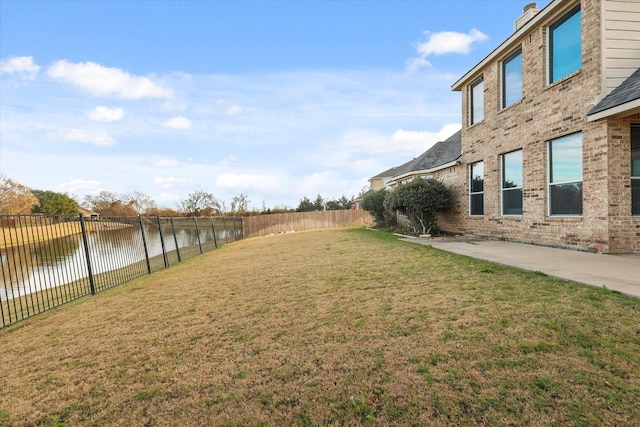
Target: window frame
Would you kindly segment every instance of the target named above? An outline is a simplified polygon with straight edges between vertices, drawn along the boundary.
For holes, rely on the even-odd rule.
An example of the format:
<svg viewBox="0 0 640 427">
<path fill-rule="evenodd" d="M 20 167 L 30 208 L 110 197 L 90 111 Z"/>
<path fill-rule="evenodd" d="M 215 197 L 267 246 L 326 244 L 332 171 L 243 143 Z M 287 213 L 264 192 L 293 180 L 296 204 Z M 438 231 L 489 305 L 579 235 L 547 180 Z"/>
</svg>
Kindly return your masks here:
<svg viewBox="0 0 640 427">
<path fill-rule="evenodd" d="M 484 169 L 484 161 L 482 160 L 469 164 L 469 216 L 484 216 L 484 182 L 485 178 Z M 474 175 L 474 166 L 482 165 L 482 191 L 474 191 L 473 185 Z M 474 196 L 481 196 L 481 213 L 475 213 L 473 208 L 474 204 L 473 202 Z"/>
<path fill-rule="evenodd" d="M 640 124 L 631 124 L 630 131 L 630 159 L 631 163 L 630 168 L 631 190 L 631 216 L 640 216 L 640 165 L 636 170 L 634 167 L 634 150 L 639 157 L 635 160 L 640 162 Z"/>
<path fill-rule="evenodd" d="M 469 125 L 471 126 L 483 121 L 485 116 L 484 99 L 484 77 L 482 76 L 469 85 Z M 480 85 L 482 85 L 481 89 L 479 93 L 481 94 L 480 98 L 481 98 L 480 102 L 476 103 L 476 98 L 474 95 L 474 89 Z M 480 110 L 482 114 L 480 119 L 476 119 L 477 112 L 479 112 Z M 482 108 L 480 109 L 474 108 L 477 106 Z"/>
<path fill-rule="evenodd" d="M 547 55 L 547 84 L 550 85 L 560 81 L 566 77 L 581 70 L 582 68 L 582 17 L 580 4 L 577 5 L 547 27 L 547 47 L 546 51 Z M 579 36 L 580 40 L 580 60 L 579 67 L 561 76 L 554 78 L 554 53 L 554 31 L 559 28 L 575 15 L 575 14 L 580 13 L 580 26 L 579 30 L 580 32 Z"/>
<path fill-rule="evenodd" d="M 523 57 L 522 47 L 519 48 L 506 57 L 501 63 L 501 109 L 504 109 L 521 101 L 523 97 L 523 61 L 522 57 Z M 507 104 L 507 68 L 507 64 L 519 57 L 520 59 L 520 88 L 519 86 L 520 93 L 519 98 Z"/>
<path fill-rule="evenodd" d="M 524 211 L 523 200 L 524 167 L 523 149 L 521 148 L 500 155 L 501 167 L 501 180 L 500 184 L 501 196 L 501 216 L 514 216 L 518 217 L 523 216 Z M 520 152 L 520 170 L 521 168 L 520 186 L 516 185 L 512 187 L 505 187 L 505 179 L 506 175 L 505 171 L 506 161 L 506 156 Z M 505 213 L 505 192 L 511 192 L 514 191 L 520 191 L 520 213 Z"/>
<path fill-rule="evenodd" d="M 584 156 L 582 132 L 575 132 L 547 141 L 547 213 L 549 217 L 582 217 L 584 212 L 584 195 L 583 191 L 584 171 Z M 580 180 L 573 180 L 553 182 L 553 154 L 552 143 L 563 140 L 567 140 L 576 135 L 580 135 Z M 552 187 L 558 187 L 562 185 L 577 184 L 575 183 L 580 183 L 580 213 L 553 213 L 553 208 L 552 204 L 553 200 L 552 193 Z"/>
</svg>

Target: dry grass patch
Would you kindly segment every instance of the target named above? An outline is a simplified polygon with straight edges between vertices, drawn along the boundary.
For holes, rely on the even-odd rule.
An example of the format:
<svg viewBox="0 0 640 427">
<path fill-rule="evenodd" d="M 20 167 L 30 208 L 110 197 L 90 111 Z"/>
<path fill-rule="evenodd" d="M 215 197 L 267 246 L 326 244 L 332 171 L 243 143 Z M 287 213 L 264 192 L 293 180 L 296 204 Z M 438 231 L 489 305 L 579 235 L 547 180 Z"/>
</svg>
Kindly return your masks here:
<svg viewBox="0 0 640 427">
<path fill-rule="evenodd" d="M 404 242 L 386 234 L 363 230 L 343 230 L 299 233 L 241 241 L 154 274 L 0 331 L 2 375 L 0 379 L 0 424 L 17 425 L 441 425 L 460 424 L 517 425 L 633 425 L 640 417 L 640 301 L 609 291 L 575 285 L 533 273 L 522 272 Z"/>
</svg>

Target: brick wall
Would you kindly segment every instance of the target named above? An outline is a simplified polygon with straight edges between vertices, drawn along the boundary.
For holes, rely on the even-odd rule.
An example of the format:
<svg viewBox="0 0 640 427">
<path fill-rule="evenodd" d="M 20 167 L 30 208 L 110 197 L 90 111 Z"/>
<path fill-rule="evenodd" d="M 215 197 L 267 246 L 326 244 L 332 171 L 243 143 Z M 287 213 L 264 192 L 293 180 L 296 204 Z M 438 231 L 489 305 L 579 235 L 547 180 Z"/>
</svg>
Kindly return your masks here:
<svg viewBox="0 0 640 427">
<path fill-rule="evenodd" d="M 601 93 L 600 0 L 582 0 L 582 69 L 551 85 L 546 84 L 546 29 L 572 5 L 521 37 L 520 43 L 486 66 L 467 83 L 472 83 L 482 75 L 484 79 L 484 120 L 473 125 L 468 125 L 469 85 L 462 89 L 462 165 L 442 172 L 438 177 L 450 185 L 456 198 L 455 207 L 440 215 L 439 224 L 445 230 L 566 246 L 575 246 L 595 249 L 601 252 L 640 252 L 640 218 L 632 218 L 630 214 L 630 121 L 640 121 L 638 117 L 618 121 L 588 122 L 586 116 Z M 583 215 L 578 217 L 548 216 L 547 193 L 547 148 L 549 140 L 582 131 L 583 157 Z M 523 214 L 519 216 L 501 216 L 501 154 L 523 149 Z M 523 63 L 523 99 L 504 109 L 500 109 L 500 63 L 517 48 L 521 46 Z M 484 216 L 469 217 L 468 178 L 468 164 L 484 160 Z"/>
</svg>

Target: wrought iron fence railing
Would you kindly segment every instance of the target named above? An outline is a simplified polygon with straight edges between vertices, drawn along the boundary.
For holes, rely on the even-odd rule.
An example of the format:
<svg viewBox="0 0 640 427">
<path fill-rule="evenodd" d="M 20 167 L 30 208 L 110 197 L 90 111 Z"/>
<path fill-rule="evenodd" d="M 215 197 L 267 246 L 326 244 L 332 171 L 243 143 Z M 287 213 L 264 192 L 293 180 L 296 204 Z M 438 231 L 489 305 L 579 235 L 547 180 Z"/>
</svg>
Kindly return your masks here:
<svg viewBox="0 0 640 427">
<path fill-rule="evenodd" d="M 81 215 L 0 215 L 0 328 L 67 303 L 83 296 L 97 293 L 211 250 L 221 245 L 243 238 L 243 219 L 236 217 L 165 218 L 161 217 L 87 217 Z"/>
</svg>

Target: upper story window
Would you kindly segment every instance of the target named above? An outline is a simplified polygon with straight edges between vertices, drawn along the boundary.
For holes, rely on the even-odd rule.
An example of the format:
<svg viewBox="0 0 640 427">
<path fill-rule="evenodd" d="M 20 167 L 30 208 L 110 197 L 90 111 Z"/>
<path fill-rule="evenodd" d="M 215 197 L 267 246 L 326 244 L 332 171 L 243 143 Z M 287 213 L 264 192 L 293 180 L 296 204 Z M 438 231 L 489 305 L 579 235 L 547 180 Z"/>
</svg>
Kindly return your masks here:
<svg viewBox="0 0 640 427">
<path fill-rule="evenodd" d="M 470 103 L 469 124 L 472 125 L 483 120 L 484 118 L 484 82 L 482 77 L 470 86 L 469 105 Z"/>
<path fill-rule="evenodd" d="M 505 59 L 502 64 L 502 96 L 501 107 L 505 108 L 514 103 L 522 99 L 522 50 L 520 49 Z"/>
<path fill-rule="evenodd" d="M 640 215 L 640 125 L 632 125 L 631 130 L 631 175 L 632 197 L 632 215 Z"/>
<path fill-rule="evenodd" d="M 484 165 L 482 161 L 470 164 L 470 181 L 469 185 L 470 203 L 470 207 L 469 211 L 470 215 L 483 215 L 484 213 L 483 197 L 484 193 Z"/>
<path fill-rule="evenodd" d="M 523 163 L 522 150 L 518 150 L 502 155 L 502 215 L 522 215 L 523 211 L 523 199 L 522 195 L 523 179 Z"/>
<path fill-rule="evenodd" d="M 550 141 L 548 154 L 549 160 L 548 184 L 549 186 L 549 215 L 582 215 L 582 188 L 583 170 L 582 133 L 575 133 Z"/>
<path fill-rule="evenodd" d="M 549 83 L 555 82 L 572 73 L 581 69 L 582 62 L 581 45 L 581 11 L 579 6 L 563 17 L 549 28 Z"/>
</svg>

